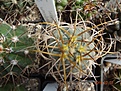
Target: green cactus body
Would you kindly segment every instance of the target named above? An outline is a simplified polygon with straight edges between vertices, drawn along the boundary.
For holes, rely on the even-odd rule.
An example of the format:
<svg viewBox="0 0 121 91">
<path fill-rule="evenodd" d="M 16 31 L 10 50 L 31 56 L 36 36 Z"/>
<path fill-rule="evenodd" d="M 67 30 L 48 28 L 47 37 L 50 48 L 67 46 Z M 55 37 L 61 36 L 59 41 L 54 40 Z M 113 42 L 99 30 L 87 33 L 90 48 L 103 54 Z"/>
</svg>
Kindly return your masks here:
<svg viewBox="0 0 121 91">
<path fill-rule="evenodd" d="M 26 91 L 25 87 L 21 85 L 19 87 L 19 85 L 15 87 L 13 84 L 9 83 L 7 84 L 5 84 L 7 85 L 2 88 L 0 88 L 1 91 Z"/>
<path fill-rule="evenodd" d="M 17 80 L 18 81 L 13 82 L 14 83 L 18 82 L 19 79 L 16 78 L 18 78 L 24 74 L 26 74 L 26 71 L 23 71 L 27 68 L 25 67 L 29 67 L 29 65 L 33 64 L 35 59 L 36 59 L 35 54 L 32 50 L 35 50 L 34 43 L 34 39 L 30 38 L 28 38 L 27 34 L 27 30 L 24 26 L 20 25 L 16 28 L 15 29 L 11 28 L 11 26 L 5 23 L 1 23 L 0 26 L 0 78 L 5 79 L 9 79 L 2 83 L 3 86 L 5 82 L 6 83 L 10 81 L 10 82 L 16 79 Z M 12 75 L 12 78 L 13 76 L 12 80 L 10 80 Z"/>
<path fill-rule="evenodd" d="M 45 54 L 49 54 L 50 56 L 50 58 L 55 59 L 57 61 L 56 65 L 60 71 L 61 70 L 62 70 L 66 72 L 66 74 L 67 74 L 72 71 L 72 73 L 80 72 L 81 71 L 86 70 L 87 66 L 88 68 L 89 60 L 93 60 L 93 58 L 95 55 L 95 51 L 93 51 L 95 46 L 93 41 L 91 40 L 93 39 L 92 36 L 90 36 L 88 32 L 84 32 L 84 30 L 78 26 L 77 25 L 75 29 L 73 28 L 68 27 L 70 26 L 63 26 L 56 29 L 52 30 L 50 30 L 50 35 L 53 37 L 49 39 L 46 46 L 47 50 L 47 53 Z M 42 52 L 44 53 L 46 52 Z M 70 69 L 71 68 L 73 69 Z"/>
<path fill-rule="evenodd" d="M 93 55 L 96 53 L 92 52 L 88 55 L 84 56 L 82 55 L 86 55 L 84 54 L 88 52 L 86 51 L 94 48 L 94 44 L 92 42 L 90 45 L 86 45 L 86 42 L 82 42 L 84 38 L 85 39 L 89 39 L 90 36 L 89 35 L 87 32 L 83 34 L 80 36 L 78 36 L 79 33 L 83 31 L 83 29 L 77 27 L 77 29 L 76 29 L 74 34 L 74 30 L 70 29 L 68 29 L 68 31 L 70 34 L 70 36 L 66 35 L 68 34 L 61 33 L 61 34 L 63 37 L 63 39 L 65 43 L 63 44 L 64 43 L 59 43 L 60 46 L 62 46 L 62 50 L 64 53 L 64 60 L 66 63 L 67 64 L 68 64 L 70 59 L 72 62 L 76 62 L 78 64 L 79 68 L 84 69 L 82 70 L 86 69 L 87 63 L 88 65 L 88 60 L 85 60 L 85 58 L 90 58 L 89 55 L 91 56 L 95 56 Z M 56 35 L 56 33 L 53 34 L 58 38 Z M 86 67 L 85 65 L 86 63 Z"/>
</svg>

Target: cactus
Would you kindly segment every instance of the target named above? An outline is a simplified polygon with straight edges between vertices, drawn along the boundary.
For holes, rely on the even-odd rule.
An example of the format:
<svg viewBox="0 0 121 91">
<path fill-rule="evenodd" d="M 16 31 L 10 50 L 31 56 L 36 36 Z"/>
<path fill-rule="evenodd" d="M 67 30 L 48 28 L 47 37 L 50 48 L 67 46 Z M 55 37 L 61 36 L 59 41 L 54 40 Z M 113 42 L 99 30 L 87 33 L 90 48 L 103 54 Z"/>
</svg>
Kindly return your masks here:
<svg viewBox="0 0 121 91">
<path fill-rule="evenodd" d="M 22 85 L 15 86 L 12 84 L 11 83 L 7 83 L 5 86 L 0 88 L 1 91 L 27 91 L 25 87 Z"/>
<path fill-rule="evenodd" d="M 76 78 L 83 76 L 93 76 L 92 69 L 92 65 L 96 65 L 95 60 L 96 60 L 100 57 L 105 55 L 105 54 L 109 52 L 110 48 L 110 46 L 108 50 L 104 51 L 106 47 L 105 46 L 102 37 L 101 31 L 97 31 L 93 28 L 86 27 L 85 30 L 82 22 L 78 22 L 80 23 L 73 24 L 65 23 L 61 25 L 46 23 L 48 28 L 45 28 L 44 31 L 46 32 L 43 32 L 40 34 L 42 39 L 41 40 L 40 44 L 38 45 L 41 50 L 39 52 L 48 63 L 44 65 L 43 67 L 47 66 L 47 64 L 49 64 L 49 60 L 51 62 L 49 70 L 48 69 L 46 75 L 51 74 L 56 80 L 61 82 L 63 81 L 65 85 L 67 85 L 66 83 L 67 79 L 71 77 L 71 75 L 74 76 L 76 76 Z"/>
<path fill-rule="evenodd" d="M 16 28 L 11 26 L 6 23 L 4 23 L 4 22 L 0 24 L 0 79 L 2 82 L 0 84 L 2 85 L 6 85 L 7 83 L 11 83 L 15 85 L 17 85 L 21 83 L 22 79 L 22 78 L 26 78 L 25 75 L 27 76 L 29 75 L 29 71 L 31 71 L 31 69 L 30 69 L 33 64 L 34 66 L 34 60 L 36 59 L 35 54 L 36 53 L 32 50 L 35 50 L 34 43 L 34 39 L 29 37 L 28 36 L 28 32 L 26 28 L 27 27 L 25 27 L 21 25 L 20 25 L 17 27 Z"/>
<path fill-rule="evenodd" d="M 56 4 L 57 11 L 62 11 L 68 6 L 66 5 L 71 5 L 73 11 L 74 10 L 75 10 L 79 8 L 83 8 L 82 7 L 85 2 L 87 2 L 87 0 L 72 0 L 74 1 L 66 0 L 55 0 L 55 4 Z"/>
<path fill-rule="evenodd" d="M 94 17 L 97 12 L 97 8 L 98 6 L 99 8 L 98 2 L 96 0 L 88 2 L 90 1 L 87 0 L 55 0 L 55 2 L 56 8 L 60 15 L 62 20 L 68 22 L 66 23 L 70 23 L 75 22 L 75 18 L 77 14 L 77 11 L 79 15 L 80 13 L 80 16 L 78 16 L 78 19 L 83 18 L 85 20 L 93 19 L 91 18 Z M 97 4 L 97 7 L 96 6 Z"/>
<path fill-rule="evenodd" d="M 1 8 L 0 12 L 0 16 L 2 19 L 6 21 L 10 24 L 18 25 L 18 22 L 19 24 L 21 20 L 25 17 L 29 15 L 31 14 L 29 13 L 34 13 L 30 11 L 32 11 L 31 8 L 34 4 L 34 0 L 0 0 L 0 8 Z"/>
<path fill-rule="evenodd" d="M 29 0 L 31 1 L 27 0 L 23 1 L 24 0 L 4 0 L 0 2 L 4 3 L 3 4 L 2 6 L 4 9 L 11 10 L 11 11 L 17 9 L 21 12 L 23 12 L 27 5 L 28 6 L 32 6 L 34 4 L 33 1 L 34 0 Z M 9 13 L 10 13 L 10 12 L 9 11 Z"/>
</svg>

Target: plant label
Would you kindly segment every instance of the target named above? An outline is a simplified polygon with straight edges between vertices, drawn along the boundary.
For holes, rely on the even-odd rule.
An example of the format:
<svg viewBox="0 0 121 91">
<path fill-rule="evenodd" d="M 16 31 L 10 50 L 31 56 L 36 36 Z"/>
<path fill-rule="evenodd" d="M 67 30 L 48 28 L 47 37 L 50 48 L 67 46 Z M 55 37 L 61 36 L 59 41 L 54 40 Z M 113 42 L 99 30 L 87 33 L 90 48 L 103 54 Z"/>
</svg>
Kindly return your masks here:
<svg viewBox="0 0 121 91">
<path fill-rule="evenodd" d="M 57 24 L 58 20 L 55 4 L 55 1 L 53 0 L 35 0 L 35 2 L 37 5 L 37 6 L 39 9 L 42 15 L 46 22 L 51 22 L 51 24 L 54 20 Z"/>
<path fill-rule="evenodd" d="M 121 59 L 119 54 L 107 54 L 103 59 L 102 61 L 109 62 L 114 64 L 121 65 Z"/>
<path fill-rule="evenodd" d="M 43 91 L 57 91 L 58 85 L 56 82 L 54 83 L 48 83 L 45 87 Z"/>
</svg>

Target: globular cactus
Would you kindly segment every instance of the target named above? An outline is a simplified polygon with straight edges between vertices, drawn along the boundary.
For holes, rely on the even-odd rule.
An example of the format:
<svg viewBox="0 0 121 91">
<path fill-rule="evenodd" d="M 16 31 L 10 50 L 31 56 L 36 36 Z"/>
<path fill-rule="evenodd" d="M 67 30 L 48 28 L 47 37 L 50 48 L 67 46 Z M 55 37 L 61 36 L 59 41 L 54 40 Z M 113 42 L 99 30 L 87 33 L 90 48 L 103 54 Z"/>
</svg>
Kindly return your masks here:
<svg viewBox="0 0 121 91">
<path fill-rule="evenodd" d="M 88 0 L 55 0 L 56 9 L 58 12 L 58 14 L 60 14 L 62 20 L 68 22 L 66 23 L 70 23 L 75 22 L 75 18 L 77 14 L 78 11 L 78 14 L 82 15 L 77 17 L 79 18 L 77 19 L 82 18 L 85 20 L 89 20 L 93 18 L 98 12 L 97 11 L 98 8 L 97 7 L 101 7 L 100 6 L 100 4 L 99 6 L 97 1 L 93 1 L 89 2 Z M 96 7 L 96 4 L 98 6 Z"/>
<path fill-rule="evenodd" d="M 86 0 L 72 0 L 74 1 L 68 0 L 55 0 L 55 4 L 56 4 L 57 11 L 62 11 L 68 6 L 66 5 L 71 5 L 70 9 L 71 8 L 73 9 L 71 10 L 76 10 L 78 8 L 82 8 L 82 7 L 85 1 L 86 2 L 88 1 Z"/>
<path fill-rule="evenodd" d="M 83 25 L 82 22 L 78 22 L 80 23 L 68 24 L 70 23 L 64 23 L 60 25 L 54 24 L 48 24 L 47 22 L 47 28 L 45 28 L 41 34 L 40 33 L 42 39 L 41 40 L 40 44 L 37 46 L 39 46 L 41 50 L 39 51 L 40 53 L 47 62 L 43 67 L 47 66 L 50 62 L 51 63 L 49 67 L 50 67 L 46 75 L 49 74 L 53 75 L 53 76 L 56 80 L 61 82 L 62 81 L 66 84 L 67 79 L 71 77 L 72 76 L 78 78 L 79 78 L 82 76 L 94 76 L 92 72 L 92 65 L 93 65 L 97 64 L 94 62 L 100 57 L 104 55 L 109 52 L 110 48 L 109 49 L 109 50 L 104 51 L 106 48 L 102 37 L 101 30 L 96 32 L 95 27 L 98 27 L 96 26 L 91 28 Z"/>
<path fill-rule="evenodd" d="M 34 0 L 0 0 L 0 9 L 1 7 L 0 13 L 0 17 L 4 20 L 8 22 L 10 24 L 18 25 L 17 24 L 21 22 L 19 21 L 25 20 L 22 18 L 27 17 L 31 17 L 29 15 L 35 12 L 31 10 L 31 8 L 34 4 Z M 12 18 L 9 18 L 10 17 Z"/>
<path fill-rule="evenodd" d="M 20 10 L 21 14 L 24 10 L 26 10 L 27 5 L 28 6 L 32 6 L 34 4 L 34 0 L 28 1 L 30 0 L 24 0 L 26 1 L 20 0 L 1 0 L 2 5 L 2 9 L 11 10 L 9 13 L 12 13 L 14 9 L 15 10 Z M 15 12 L 15 11 L 14 10 L 14 12 Z"/>
<path fill-rule="evenodd" d="M 36 58 L 35 53 L 33 50 L 35 50 L 34 41 L 34 39 L 29 37 L 28 38 L 28 33 L 27 28 L 21 25 L 17 26 L 16 28 L 11 26 L 6 23 L 2 22 L 0 25 L 0 76 L 1 86 L 3 86 L 7 84 L 7 83 L 11 83 L 15 85 L 17 85 L 21 83 L 22 82 L 22 78 L 27 78 L 24 76 L 28 76 L 31 70 L 32 65 L 34 65 L 34 62 Z"/>
</svg>

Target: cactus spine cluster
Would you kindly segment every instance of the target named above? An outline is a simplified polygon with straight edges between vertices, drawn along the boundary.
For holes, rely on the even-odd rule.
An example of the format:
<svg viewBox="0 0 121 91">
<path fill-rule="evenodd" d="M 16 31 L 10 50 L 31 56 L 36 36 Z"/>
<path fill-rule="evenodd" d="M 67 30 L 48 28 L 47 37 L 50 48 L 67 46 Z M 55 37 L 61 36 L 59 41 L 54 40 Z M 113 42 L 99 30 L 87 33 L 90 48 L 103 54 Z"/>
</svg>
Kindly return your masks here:
<svg viewBox="0 0 121 91">
<path fill-rule="evenodd" d="M 39 45 L 40 49 L 41 49 L 40 52 L 44 59 L 47 60 L 51 60 L 52 65 L 48 72 L 46 73 L 48 74 L 52 74 L 56 79 L 60 79 L 66 84 L 67 79 L 72 75 L 74 76 L 74 75 L 78 76 L 87 75 L 87 74 L 91 76 L 93 75 L 91 67 L 93 66 L 91 65 L 95 65 L 95 60 L 99 58 L 103 53 L 105 56 L 104 47 L 99 48 L 101 47 L 99 46 L 103 46 L 103 39 L 100 38 L 102 38 L 101 31 L 98 31 L 98 32 L 93 28 L 86 27 L 85 29 L 82 22 L 71 24 L 65 23 L 61 25 L 53 24 L 47 24 L 47 28 L 45 28 L 41 34 L 42 37 L 41 42 Z M 99 37 L 100 39 L 96 38 Z M 97 41 L 97 43 L 94 42 Z M 46 55 L 46 56 L 43 55 L 47 54 Z"/>
</svg>

